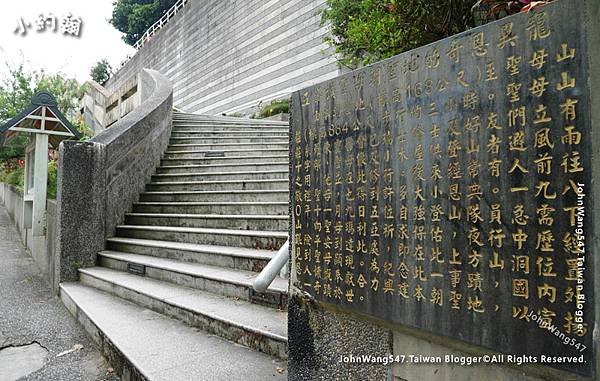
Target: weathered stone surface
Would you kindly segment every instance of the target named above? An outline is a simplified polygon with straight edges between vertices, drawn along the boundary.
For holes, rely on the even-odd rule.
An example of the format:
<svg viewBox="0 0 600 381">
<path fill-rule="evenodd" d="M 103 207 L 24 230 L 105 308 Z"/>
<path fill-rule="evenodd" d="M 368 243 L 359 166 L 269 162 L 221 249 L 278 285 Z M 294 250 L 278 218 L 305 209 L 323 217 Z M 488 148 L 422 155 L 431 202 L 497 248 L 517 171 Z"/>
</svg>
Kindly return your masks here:
<svg viewBox="0 0 600 381">
<path fill-rule="evenodd" d="M 138 200 L 166 148 L 170 134 L 172 114 L 172 88 L 168 80 L 158 72 L 151 70 L 144 70 L 141 75 L 143 100 L 141 105 L 103 132 L 87 142 L 64 142 L 60 147 L 59 177 L 57 206 L 57 252 L 55 289 L 60 282 L 77 280 L 77 268 L 95 265 L 97 252 L 104 249 L 106 238 L 113 235 L 117 224 L 121 223 L 134 202 Z"/>
<path fill-rule="evenodd" d="M 590 67 L 597 59 L 599 48 L 593 22 L 598 6 L 589 1 L 555 2 L 530 13 L 517 15 L 401 55 L 293 94 L 291 133 L 291 180 L 294 285 L 318 300 L 383 319 L 503 352 L 536 356 L 584 356 L 585 362 L 542 364 L 589 376 L 595 373 L 596 352 L 593 337 L 595 322 L 593 253 L 596 246 L 597 228 L 592 221 L 593 192 L 591 176 L 597 165 L 592 160 L 592 96 Z M 559 334 L 540 327 L 534 314 L 558 329 Z M 578 294 L 585 296 L 585 303 L 575 303 Z M 574 320 L 582 312 L 582 326 Z M 585 252 L 579 251 L 578 242 L 583 242 Z"/>
<path fill-rule="evenodd" d="M 40 264 L 37 259 L 28 254 L 25 245 L 20 242 L 18 220 L 13 220 L 9 208 L 14 207 L 18 194 L 7 185 L 0 184 L 0 287 L 2 295 L 0 299 L 0 380 L 118 380 L 114 374 L 107 374 L 107 370 L 110 366 L 95 347 L 92 340 L 86 336 L 85 330 L 72 318 L 59 300 L 54 298 L 48 286 L 47 275 L 35 266 Z M 56 357 L 59 353 L 69 350 L 75 345 L 82 345 L 82 349 L 64 356 Z M 7 203 L 2 206 L 2 200 Z"/>
<path fill-rule="evenodd" d="M 137 201 L 146 184 L 150 179 L 160 161 L 160 157 L 167 147 L 171 131 L 172 111 L 172 87 L 167 79 L 156 71 L 150 70 L 144 70 L 141 76 L 141 90 L 143 99 L 142 104 L 104 132 L 91 139 L 94 143 L 106 145 L 106 162 L 107 210 L 106 230 L 108 235 L 112 236 L 117 223 L 122 222 L 125 214 L 129 211 L 133 203 Z"/>
<path fill-rule="evenodd" d="M 308 304 L 296 296 L 289 301 L 288 321 L 289 343 L 289 381 L 321 380 L 350 381 L 375 380 L 381 381 L 390 379 L 392 363 L 363 361 L 362 355 L 378 357 L 383 361 L 388 360 L 392 352 L 392 337 L 389 331 L 374 324 L 332 312 L 314 305 Z"/>
<path fill-rule="evenodd" d="M 30 374 L 42 368 L 48 356 L 48 351 L 37 343 L 31 343 L 33 344 L 5 348 L 0 350 L 0 377 L 5 380 L 17 380 Z"/>
<path fill-rule="evenodd" d="M 106 180 L 103 168 L 105 161 L 105 151 L 102 145 L 91 142 L 82 142 L 66 141 L 60 144 L 59 157 L 59 171 L 57 189 L 57 257 L 55 261 L 55 279 L 54 290 L 58 291 L 58 285 L 61 281 L 78 279 L 77 270 L 80 267 L 90 266 L 95 263 L 96 253 L 104 248 L 105 232 L 105 197 Z"/>
</svg>

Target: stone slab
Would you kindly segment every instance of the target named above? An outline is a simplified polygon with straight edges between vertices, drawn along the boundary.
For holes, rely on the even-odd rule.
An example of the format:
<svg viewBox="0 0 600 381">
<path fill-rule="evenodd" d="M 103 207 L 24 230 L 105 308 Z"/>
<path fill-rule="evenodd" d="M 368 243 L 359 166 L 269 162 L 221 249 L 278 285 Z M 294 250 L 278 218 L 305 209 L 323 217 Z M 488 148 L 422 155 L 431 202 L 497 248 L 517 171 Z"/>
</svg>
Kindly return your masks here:
<svg viewBox="0 0 600 381">
<path fill-rule="evenodd" d="M 179 322 L 92 288 L 73 283 L 61 284 L 62 292 L 66 292 L 71 300 L 75 302 L 80 313 L 85 314 L 102 334 L 106 336 L 145 377 L 150 380 L 194 379 L 194 374 L 207 375 L 204 379 L 221 380 L 231 379 L 230 374 L 242 375 L 244 380 L 285 380 L 286 374 L 284 364 L 267 356 L 189 327 Z M 277 368 L 282 368 L 283 374 L 278 373 Z"/>
<path fill-rule="evenodd" d="M 598 45 L 590 45 L 593 20 L 588 17 L 589 1 L 557 1 L 525 14 L 516 15 L 403 54 L 293 94 L 291 130 L 291 185 L 293 256 L 296 278 L 295 285 L 320 301 L 506 353 L 538 356 L 568 356 L 572 362 L 542 364 L 592 377 L 595 373 L 594 259 L 596 230 L 592 210 L 594 199 L 592 172 L 593 127 L 589 65 L 598 54 Z"/>
</svg>

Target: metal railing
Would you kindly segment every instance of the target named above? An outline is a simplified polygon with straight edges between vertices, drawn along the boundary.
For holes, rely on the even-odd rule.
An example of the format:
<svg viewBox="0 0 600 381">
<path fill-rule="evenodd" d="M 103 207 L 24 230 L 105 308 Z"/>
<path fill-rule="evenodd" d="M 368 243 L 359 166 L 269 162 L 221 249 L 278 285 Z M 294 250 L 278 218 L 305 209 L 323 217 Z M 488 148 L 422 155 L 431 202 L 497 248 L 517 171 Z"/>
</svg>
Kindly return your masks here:
<svg viewBox="0 0 600 381">
<path fill-rule="evenodd" d="M 261 272 L 254 282 L 253 289 L 258 292 L 262 293 L 266 291 L 273 281 L 285 266 L 288 262 L 289 258 L 289 239 L 279 250 L 277 254 L 271 259 L 267 265 Z"/>
<path fill-rule="evenodd" d="M 149 41 L 152 36 L 159 30 L 181 9 L 186 5 L 189 0 L 180 0 L 172 6 L 160 19 L 150 26 L 138 41 L 133 45 L 136 50 L 139 50 L 145 43 Z"/>
</svg>

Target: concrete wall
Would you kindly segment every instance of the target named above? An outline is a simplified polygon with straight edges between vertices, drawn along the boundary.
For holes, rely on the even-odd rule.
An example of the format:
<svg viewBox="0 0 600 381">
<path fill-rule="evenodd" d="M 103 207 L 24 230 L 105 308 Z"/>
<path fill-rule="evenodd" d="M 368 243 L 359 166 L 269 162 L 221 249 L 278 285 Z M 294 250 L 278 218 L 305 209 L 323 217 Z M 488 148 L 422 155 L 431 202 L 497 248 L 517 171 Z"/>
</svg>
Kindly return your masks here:
<svg viewBox="0 0 600 381">
<path fill-rule="evenodd" d="M 57 259 L 55 265 L 55 291 L 59 282 L 78 280 L 78 268 L 95 266 L 97 252 L 104 249 L 106 237 L 114 235 L 116 225 L 123 222 L 125 214 L 130 210 L 154 172 L 167 145 L 171 133 L 172 111 L 172 87 L 167 78 L 154 70 L 142 70 L 140 78 L 142 104 L 107 129 L 87 142 L 67 141 L 60 144 L 57 208 Z"/>
<path fill-rule="evenodd" d="M 112 93 L 99 84 L 92 80 L 86 81 L 85 92 L 80 102 L 80 106 L 85 123 L 92 128 L 94 134 L 98 134 L 126 115 L 141 104 L 140 90 L 138 92 L 139 74 L 131 77 L 126 81 L 123 82 L 121 87 L 115 89 Z"/>
<path fill-rule="evenodd" d="M 23 195 L 17 188 L 11 185 L 0 183 L 0 203 L 5 206 L 9 215 L 13 221 L 23 243 L 31 254 L 37 266 L 42 272 L 51 285 L 54 281 L 54 266 L 56 251 L 56 200 L 47 200 L 47 214 L 46 218 L 47 228 L 47 233 L 44 241 L 39 243 L 33 239 L 31 229 L 24 228 L 23 221 Z"/>
<path fill-rule="evenodd" d="M 167 76 L 174 85 L 174 105 L 188 112 L 207 114 L 216 114 L 247 110 L 262 101 L 287 97 L 291 92 L 336 76 L 338 69 L 330 49 L 321 41 L 328 28 L 320 26 L 320 11 L 325 5 L 325 0 L 192 0 L 139 50 L 135 56 L 109 80 L 105 87 L 112 92 L 142 68 L 152 68 Z"/>
</svg>

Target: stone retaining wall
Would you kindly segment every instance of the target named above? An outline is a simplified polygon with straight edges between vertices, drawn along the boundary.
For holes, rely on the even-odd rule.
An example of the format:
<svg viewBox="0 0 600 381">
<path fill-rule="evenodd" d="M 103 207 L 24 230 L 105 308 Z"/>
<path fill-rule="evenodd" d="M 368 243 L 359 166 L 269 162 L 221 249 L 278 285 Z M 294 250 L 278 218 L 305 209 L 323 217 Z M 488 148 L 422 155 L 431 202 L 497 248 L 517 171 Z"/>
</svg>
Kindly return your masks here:
<svg viewBox="0 0 600 381">
<path fill-rule="evenodd" d="M 4 205 L 18 232 L 21 240 L 30 252 L 37 266 L 42 272 L 51 285 L 54 281 L 54 267 L 56 252 L 56 200 L 47 200 L 47 213 L 46 217 L 47 227 L 47 232 L 45 244 L 37 245 L 33 239 L 31 228 L 25 228 L 23 222 L 23 194 L 14 186 L 0 183 L 0 204 Z"/>
<path fill-rule="evenodd" d="M 322 40 L 328 28 L 320 25 L 320 12 L 326 5 L 326 0 L 272 0 L 268 1 L 250 0 L 191 0 L 135 54 L 104 86 L 111 92 L 121 87 L 124 82 L 143 67 L 151 68 L 160 71 L 172 81 L 174 89 L 174 105 L 188 112 L 214 115 L 248 110 L 262 102 L 288 97 L 293 91 L 338 76 L 338 68 L 332 52 Z"/>
</svg>

